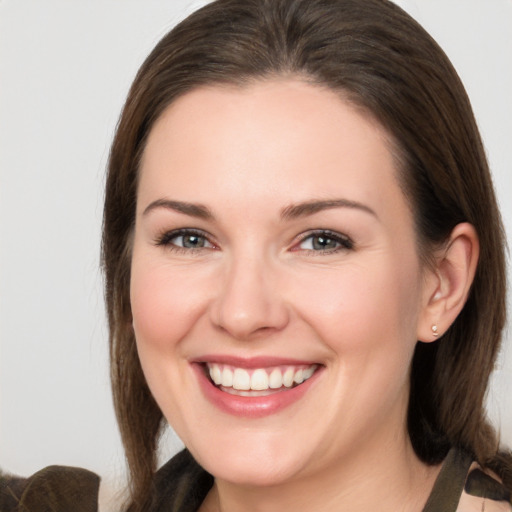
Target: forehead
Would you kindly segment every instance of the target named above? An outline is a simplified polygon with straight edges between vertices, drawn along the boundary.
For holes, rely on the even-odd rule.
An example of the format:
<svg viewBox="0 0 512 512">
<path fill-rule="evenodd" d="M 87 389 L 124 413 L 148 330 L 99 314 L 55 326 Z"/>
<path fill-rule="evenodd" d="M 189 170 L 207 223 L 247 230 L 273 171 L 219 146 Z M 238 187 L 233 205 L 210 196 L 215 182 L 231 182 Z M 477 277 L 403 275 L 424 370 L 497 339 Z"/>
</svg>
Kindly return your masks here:
<svg viewBox="0 0 512 512">
<path fill-rule="evenodd" d="M 212 146 L 224 132 L 218 130 L 230 125 L 239 129 L 239 139 L 245 134 L 254 137 L 260 128 L 260 134 L 264 134 L 263 130 L 288 128 L 275 143 L 280 143 L 293 136 L 307 136 L 308 128 L 312 139 L 316 138 L 319 128 L 333 132 L 340 142 L 344 139 L 359 137 L 362 144 L 367 138 L 378 137 L 386 146 L 392 146 L 391 138 L 386 131 L 373 117 L 368 111 L 348 99 L 348 95 L 341 91 L 335 91 L 325 86 L 298 79 L 276 77 L 255 81 L 245 85 L 217 84 L 195 88 L 179 97 L 168 106 L 153 125 L 147 145 L 154 146 L 155 139 L 161 139 L 158 134 L 168 138 L 174 136 L 179 138 L 182 143 L 188 143 L 190 136 L 205 135 L 207 130 Z M 358 125 L 358 133 L 353 133 L 354 125 Z"/>
<path fill-rule="evenodd" d="M 198 88 L 177 99 L 159 118 L 150 133 L 141 164 L 139 197 L 154 196 L 166 189 L 184 200 L 200 202 L 213 201 L 216 194 L 221 200 L 243 198 L 246 204 L 252 199 L 279 197 L 285 202 L 330 198 L 335 193 L 357 201 L 371 202 L 376 208 L 392 198 L 382 195 L 383 187 L 402 200 L 390 138 L 385 130 L 369 115 L 352 105 L 337 92 L 302 81 L 281 79 L 258 82 L 243 87 L 215 86 Z"/>
</svg>

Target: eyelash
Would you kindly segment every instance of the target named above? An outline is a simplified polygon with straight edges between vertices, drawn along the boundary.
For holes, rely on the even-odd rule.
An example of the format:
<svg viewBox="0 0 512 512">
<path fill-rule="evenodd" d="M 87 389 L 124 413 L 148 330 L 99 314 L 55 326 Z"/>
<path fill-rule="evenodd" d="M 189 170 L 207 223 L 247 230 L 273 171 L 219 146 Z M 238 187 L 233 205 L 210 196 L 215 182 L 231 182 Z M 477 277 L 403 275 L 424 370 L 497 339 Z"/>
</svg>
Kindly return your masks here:
<svg viewBox="0 0 512 512">
<path fill-rule="evenodd" d="M 294 252 L 301 250 L 311 254 L 321 255 L 322 254 L 334 254 L 340 251 L 354 249 L 354 242 L 348 237 L 339 233 L 328 230 L 315 230 L 301 235 L 298 243 L 294 244 L 291 250 Z M 155 245 L 167 248 L 175 252 L 188 253 L 209 249 L 216 248 L 216 245 L 209 240 L 208 234 L 200 230 L 188 228 L 165 232 L 158 236 L 155 241 Z M 328 241 L 335 242 L 337 247 L 323 250 L 309 249 L 300 249 L 299 246 L 309 239 L 315 238 L 323 238 Z M 171 241 L 177 237 L 195 236 L 204 240 L 210 246 L 190 247 L 183 247 L 175 244 Z"/>
<path fill-rule="evenodd" d="M 334 254 L 340 251 L 354 249 L 354 242 L 348 237 L 339 233 L 328 230 L 317 230 L 301 235 L 299 243 L 293 247 L 298 247 L 308 239 L 321 238 L 334 242 L 339 245 L 335 248 L 323 250 L 307 249 L 301 249 L 309 253 L 320 255 L 323 254 Z M 296 250 L 301 250 L 299 249 L 293 249 Z"/>
<path fill-rule="evenodd" d="M 182 229 L 171 231 L 167 231 L 158 236 L 155 241 L 155 245 L 167 248 L 175 252 L 182 253 L 191 253 L 207 248 L 207 249 L 217 247 L 209 239 L 208 235 L 204 231 L 188 228 L 186 229 Z M 185 237 L 187 236 L 195 236 L 199 238 L 204 239 L 206 243 L 211 245 L 208 247 L 183 247 L 175 244 L 171 240 L 181 237 Z"/>
</svg>

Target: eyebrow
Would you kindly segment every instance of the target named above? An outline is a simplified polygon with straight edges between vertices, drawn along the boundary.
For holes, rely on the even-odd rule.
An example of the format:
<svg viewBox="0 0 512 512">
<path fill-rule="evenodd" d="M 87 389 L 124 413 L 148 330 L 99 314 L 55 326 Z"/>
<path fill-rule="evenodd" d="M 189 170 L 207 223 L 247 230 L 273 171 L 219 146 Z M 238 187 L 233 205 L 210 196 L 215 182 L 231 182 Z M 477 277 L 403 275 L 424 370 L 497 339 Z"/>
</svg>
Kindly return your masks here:
<svg viewBox="0 0 512 512">
<path fill-rule="evenodd" d="M 328 200 L 315 200 L 289 205 L 281 211 L 281 218 L 287 220 L 311 215 L 327 209 L 340 208 L 349 208 L 361 210 L 378 218 L 377 214 L 370 207 L 358 202 L 345 199 L 332 199 Z"/>
<path fill-rule="evenodd" d="M 210 210 L 204 205 L 185 202 L 165 199 L 158 199 L 148 205 L 143 212 L 143 216 L 156 209 L 163 208 L 206 220 L 213 220 L 214 217 Z"/>
<path fill-rule="evenodd" d="M 369 207 L 361 203 L 345 199 L 332 199 L 328 200 L 314 200 L 290 205 L 284 208 L 281 212 L 281 219 L 288 220 L 308 216 L 324 210 L 338 208 L 349 208 L 358 209 L 370 214 L 378 218 L 377 214 Z M 162 208 L 171 210 L 191 216 L 207 220 L 213 220 L 214 216 L 210 210 L 204 205 L 166 199 L 158 199 L 149 204 L 143 212 L 144 216 L 155 209 Z"/>
</svg>

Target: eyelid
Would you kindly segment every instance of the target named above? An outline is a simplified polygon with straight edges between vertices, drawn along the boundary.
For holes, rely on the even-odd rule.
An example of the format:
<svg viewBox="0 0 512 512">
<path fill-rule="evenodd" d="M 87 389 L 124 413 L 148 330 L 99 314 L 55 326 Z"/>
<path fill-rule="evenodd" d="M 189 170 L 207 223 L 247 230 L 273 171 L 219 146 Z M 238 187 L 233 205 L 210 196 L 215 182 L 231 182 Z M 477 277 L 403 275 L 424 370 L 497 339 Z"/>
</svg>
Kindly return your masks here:
<svg viewBox="0 0 512 512">
<path fill-rule="evenodd" d="M 163 247 L 173 251 L 190 253 L 205 250 L 218 249 L 218 245 L 211 239 L 213 238 L 208 232 L 195 228 L 177 228 L 179 229 L 164 230 L 155 236 L 154 243 L 156 246 Z M 315 229 L 299 234 L 291 248 L 292 252 L 299 251 L 320 254 L 332 254 L 344 250 L 350 250 L 354 248 L 354 243 L 350 237 L 341 233 L 327 229 Z M 306 240 L 315 236 L 319 237 L 323 236 L 334 241 L 339 245 L 335 248 L 322 250 L 308 249 L 301 249 L 299 246 Z M 183 247 L 172 243 L 171 240 L 181 236 L 193 235 L 204 238 L 210 246 L 204 247 Z"/>
<path fill-rule="evenodd" d="M 343 250 L 350 250 L 354 248 L 354 241 L 348 236 L 338 232 L 327 229 L 316 229 L 314 230 L 308 231 L 299 235 L 297 242 L 294 243 L 292 247 L 292 251 L 304 251 L 319 254 L 323 253 L 326 254 L 331 254 Z M 323 251 L 310 249 L 300 249 L 299 245 L 309 238 L 316 236 L 325 236 L 325 237 L 333 240 L 339 244 L 339 247 L 332 249 L 327 249 Z"/>
<path fill-rule="evenodd" d="M 179 229 L 168 230 L 164 230 L 157 235 L 154 240 L 154 245 L 162 247 L 175 251 L 192 252 L 207 249 L 217 249 L 217 244 L 213 242 L 210 234 L 200 229 L 194 228 L 177 228 Z M 188 248 L 179 246 L 171 243 L 171 240 L 180 236 L 185 236 L 188 235 L 193 235 L 204 238 L 211 246 L 206 247 Z"/>
</svg>

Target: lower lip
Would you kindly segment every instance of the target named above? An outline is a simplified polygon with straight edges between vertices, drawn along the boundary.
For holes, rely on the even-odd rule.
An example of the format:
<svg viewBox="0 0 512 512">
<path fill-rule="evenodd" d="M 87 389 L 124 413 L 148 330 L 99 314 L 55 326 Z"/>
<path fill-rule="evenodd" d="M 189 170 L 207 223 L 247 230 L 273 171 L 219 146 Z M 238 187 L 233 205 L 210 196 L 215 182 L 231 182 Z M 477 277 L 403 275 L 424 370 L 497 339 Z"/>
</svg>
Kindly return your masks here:
<svg viewBox="0 0 512 512">
<path fill-rule="evenodd" d="M 208 400 L 221 410 L 232 415 L 249 418 L 260 418 L 274 414 L 282 410 L 300 400 L 307 392 L 317 379 L 321 372 L 321 368 L 317 369 L 312 377 L 297 386 L 283 391 L 279 391 L 265 396 L 260 396 L 250 397 L 234 395 L 224 392 L 214 385 L 204 373 L 203 365 L 193 363 L 193 367 L 198 377 L 199 383 L 202 391 Z"/>
</svg>

